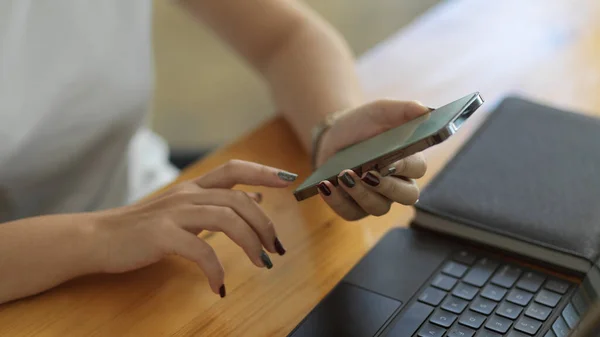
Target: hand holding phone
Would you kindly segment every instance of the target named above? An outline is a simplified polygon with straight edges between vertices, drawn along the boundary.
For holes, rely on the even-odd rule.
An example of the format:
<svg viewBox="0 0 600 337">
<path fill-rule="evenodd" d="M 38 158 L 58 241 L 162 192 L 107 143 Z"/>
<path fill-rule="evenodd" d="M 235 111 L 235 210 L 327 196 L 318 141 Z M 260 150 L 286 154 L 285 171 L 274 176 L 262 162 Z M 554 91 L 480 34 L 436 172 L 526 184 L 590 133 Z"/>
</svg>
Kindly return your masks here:
<svg viewBox="0 0 600 337">
<path fill-rule="evenodd" d="M 470 115 L 481 106 L 483 100 L 478 93 L 473 93 L 460 99 L 412 120 L 402 125 L 350 146 L 332 156 L 298 187 L 294 194 L 298 202 L 318 194 L 317 185 L 321 182 L 326 180 L 335 186 L 339 185 L 337 174 L 345 170 L 352 170 L 359 176 L 368 171 L 378 171 L 402 159 L 442 142 L 456 132 Z"/>
</svg>

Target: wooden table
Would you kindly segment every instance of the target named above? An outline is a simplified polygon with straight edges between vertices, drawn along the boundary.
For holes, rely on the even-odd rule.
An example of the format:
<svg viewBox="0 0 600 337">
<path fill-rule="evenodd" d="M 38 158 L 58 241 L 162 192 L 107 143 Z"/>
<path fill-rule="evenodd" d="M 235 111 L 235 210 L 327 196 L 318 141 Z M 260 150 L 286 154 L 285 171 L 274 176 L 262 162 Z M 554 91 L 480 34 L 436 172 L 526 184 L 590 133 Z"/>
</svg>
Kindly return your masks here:
<svg viewBox="0 0 600 337">
<path fill-rule="evenodd" d="M 264 193 L 264 207 L 274 220 L 288 253 L 284 257 L 272 256 L 275 266 L 272 270 L 258 269 L 223 235 L 217 234 L 207 239 L 219 255 L 226 271 L 227 298 L 221 299 L 210 292 L 205 278 L 197 267 L 188 261 L 175 257 L 139 271 L 120 275 L 96 275 L 75 280 L 38 296 L 0 306 L 0 336 L 77 336 L 81 335 L 106 336 L 284 336 L 315 306 L 390 227 L 407 224 L 413 214 L 411 208 L 395 206 L 387 216 L 348 223 L 338 219 L 317 197 L 298 204 L 289 190 L 256 189 Z M 488 100 L 482 111 L 489 112 L 502 96 L 516 92 L 543 102 L 600 116 L 600 10 L 593 0 L 538 1 L 510 0 L 496 1 L 454 0 L 438 6 L 363 57 L 358 68 L 370 98 L 391 97 L 402 99 L 417 99 L 430 106 L 438 106 L 477 89 Z M 190 168 L 180 178 L 185 179 L 199 175 L 231 158 L 251 160 L 297 172 L 304 178 L 309 174 L 308 160 L 285 122 L 275 119 Z M 430 173 L 420 181 L 424 186 L 472 132 L 486 113 L 482 113 L 461 132 L 443 145 L 427 151 Z"/>
</svg>

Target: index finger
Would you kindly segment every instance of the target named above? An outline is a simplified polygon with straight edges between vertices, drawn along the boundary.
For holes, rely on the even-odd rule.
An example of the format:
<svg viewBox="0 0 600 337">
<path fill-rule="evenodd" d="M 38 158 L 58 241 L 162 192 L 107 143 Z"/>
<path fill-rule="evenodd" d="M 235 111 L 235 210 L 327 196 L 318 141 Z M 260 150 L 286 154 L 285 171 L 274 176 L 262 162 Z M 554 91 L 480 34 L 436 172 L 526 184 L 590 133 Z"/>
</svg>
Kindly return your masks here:
<svg viewBox="0 0 600 337">
<path fill-rule="evenodd" d="M 401 176 L 414 179 L 418 179 L 424 176 L 426 172 L 427 168 L 427 164 L 425 158 L 421 152 L 417 153 L 402 159 L 392 164 L 388 169 L 388 172 L 392 167 L 395 171 L 391 174 L 398 176 Z"/>
<path fill-rule="evenodd" d="M 239 160 L 230 160 L 230 161 L 214 170 L 195 180 L 194 182 L 203 188 L 219 188 L 228 189 L 233 187 L 238 184 L 273 187 L 286 187 L 296 180 L 297 175 L 283 170 L 251 162 Z"/>
</svg>

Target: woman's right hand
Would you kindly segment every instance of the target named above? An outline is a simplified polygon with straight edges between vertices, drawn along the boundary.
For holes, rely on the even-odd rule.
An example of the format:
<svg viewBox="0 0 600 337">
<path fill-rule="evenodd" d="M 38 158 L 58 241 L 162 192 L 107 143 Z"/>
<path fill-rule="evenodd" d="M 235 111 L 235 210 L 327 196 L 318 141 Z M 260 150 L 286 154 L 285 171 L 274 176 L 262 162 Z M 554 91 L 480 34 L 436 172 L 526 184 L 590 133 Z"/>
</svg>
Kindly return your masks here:
<svg viewBox="0 0 600 337">
<path fill-rule="evenodd" d="M 207 278 L 213 292 L 225 297 L 224 270 L 213 248 L 197 235 L 205 230 L 224 233 L 233 241 L 242 248 L 251 261 L 258 267 L 272 267 L 271 262 L 263 247 L 270 252 L 282 255 L 286 252 L 277 237 L 274 224 L 258 205 L 255 197 L 244 192 L 230 189 L 239 184 L 286 188 L 296 179 L 296 175 L 278 169 L 244 161 L 232 160 L 226 164 L 194 180 L 177 185 L 157 197 L 128 206 L 97 213 L 97 219 L 95 228 L 103 243 L 100 253 L 101 271 L 111 273 L 124 272 L 140 268 L 156 262 L 168 255 L 175 254 L 195 262 L 203 271 Z"/>
</svg>

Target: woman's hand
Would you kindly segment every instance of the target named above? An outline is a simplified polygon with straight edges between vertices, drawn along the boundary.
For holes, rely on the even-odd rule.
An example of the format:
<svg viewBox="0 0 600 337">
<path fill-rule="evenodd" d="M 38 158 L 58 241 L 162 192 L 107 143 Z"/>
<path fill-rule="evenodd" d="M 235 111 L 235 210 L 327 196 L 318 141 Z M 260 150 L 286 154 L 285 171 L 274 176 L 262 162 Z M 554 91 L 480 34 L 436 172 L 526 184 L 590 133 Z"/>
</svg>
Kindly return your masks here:
<svg viewBox="0 0 600 337">
<path fill-rule="evenodd" d="M 102 271 L 111 273 L 124 272 L 140 268 L 156 262 L 169 254 L 177 254 L 196 263 L 207 277 L 211 288 L 215 293 L 225 296 L 224 277 L 224 270 L 215 252 L 209 244 L 196 235 L 205 230 L 223 232 L 233 241 L 242 248 L 252 263 L 258 267 L 272 268 L 271 261 L 263 249 L 282 255 L 286 252 L 277 237 L 274 224 L 258 205 L 256 195 L 230 189 L 237 184 L 258 185 L 283 188 L 289 186 L 297 176 L 287 172 L 253 163 L 234 160 L 195 180 L 183 183 L 154 198 L 134 205 L 99 213 L 97 230 L 105 244 Z"/>
<path fill-rule="evenodd" d="M 341 216 L 348 220 L 357 220 L 370 214 L 378 216 L 386 214 L 390 208 L 393 201 L 406 205 L 414 204 L 419 198 L 419 189 L 414 180 L 423 176 L 426 171 L 426 163 L 422 154 L 418 153 L 397 162 L 386 168 L 381 172 L 365 172 L 360 178 L 352 170 L 345 170 L 338 175 L 339 186 L 337 187 L 327 181 L 321 182 L 318 186 L 319 192 L 323 199 Z M 335 117 L 333 124 L 322 136 L 319 148 L 315 150 L 317 167 L 338 151 L 350 145 L 372 137 L 387 130 L 405 123 L 430 111 L 418 102 L 410 102 L 387 100 L 381 100 L 364 105 L 352 110 L 342 112 Z"/>
</svg>

